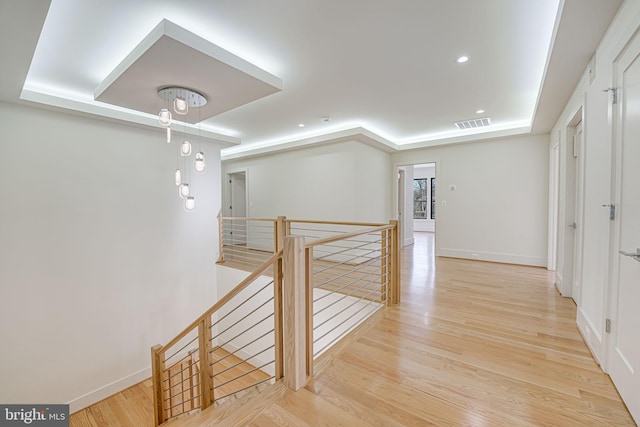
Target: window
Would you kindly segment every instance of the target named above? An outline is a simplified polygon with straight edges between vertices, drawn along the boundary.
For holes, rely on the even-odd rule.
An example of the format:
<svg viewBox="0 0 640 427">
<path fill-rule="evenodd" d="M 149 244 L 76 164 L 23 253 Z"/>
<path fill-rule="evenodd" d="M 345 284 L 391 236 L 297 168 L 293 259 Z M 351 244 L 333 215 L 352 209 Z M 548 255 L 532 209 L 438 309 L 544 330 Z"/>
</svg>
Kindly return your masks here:
<svg viewBox="0 0 640 427">
<path fill-rule="evenodd" d="M 435 177 L 431 178 L 431 195 L 430 199 L 431 201 L 431 205 L 430 218 L 435 220 L 435 188 L 436 190 L 435 183 Z"/>
<path fill-rule="evenodd" d="M 422 178 L 420 179 L 414 179 L 413 186 L 413 219 L 427 219 L 427 207 L 428 197 L 427 178 Z"/>
</svg>

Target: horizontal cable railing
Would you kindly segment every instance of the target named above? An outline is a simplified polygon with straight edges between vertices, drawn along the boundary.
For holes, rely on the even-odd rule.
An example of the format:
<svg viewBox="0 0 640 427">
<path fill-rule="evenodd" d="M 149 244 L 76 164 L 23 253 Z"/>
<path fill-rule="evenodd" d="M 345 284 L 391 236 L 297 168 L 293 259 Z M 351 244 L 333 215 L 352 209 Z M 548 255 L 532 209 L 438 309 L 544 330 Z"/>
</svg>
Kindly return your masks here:
<svg viewBox="0 0 640 427">
<path fill-rule="evenodd" d="M 316 224 L 306 224 L 302 227 L 291 227 L 292 231 L 304 229 L 311 240 L 306 246 L 307 270 L 309 293 L 308 333 L 311 337 L 308 344 L 309 360 L 316 358 L 341 339 L 379 309 L 396 298 L 395 275 L 393 262 L 396 251 L 394 237 L 395 225 L 353 224 L 343 225 L 341 232 L 330 237 L 321 237 L 328 231 L 323 225 L 319 230 Z"/>
<path fill-rule="evenodd" d="M 220 258 L 217 262 L 243 270 L 252 271 L 272 255 L 277 249 L 277 233 L 276 219 L 254 218 L 219 217 L 220 243 Z"/>
<path fill-rule="evenodd" d="M 156 426 L 169 419 L 196 409 L 203 409 L 239 393 L 282 378 L 282 275 L 281 268 L 282 250 L 270 256 L 262 265 L 165 346 L 153 346 L 152 351 L 152 364 Z M 273 279 L 264 275 L 265 271 L 275 266 Z"/>
<path fill-rule="evenodd" d="M 152 372 L 156 426 L 181 414 L 205 408 L 246 391 L 255 389 L 283 378 L 287 387 L 297 390 L 304 386 L 307 376 L 313 374 L 314 360 L 356 328 L 384 305 L 399 303 L 399 286 L 397 221 L 388 224 L 287 220 L 284 216 L 275 219 L 220 217 L 220 263 L 251 272 L 244 280 L 165 346 L 152 347 Z"/>
</svg>

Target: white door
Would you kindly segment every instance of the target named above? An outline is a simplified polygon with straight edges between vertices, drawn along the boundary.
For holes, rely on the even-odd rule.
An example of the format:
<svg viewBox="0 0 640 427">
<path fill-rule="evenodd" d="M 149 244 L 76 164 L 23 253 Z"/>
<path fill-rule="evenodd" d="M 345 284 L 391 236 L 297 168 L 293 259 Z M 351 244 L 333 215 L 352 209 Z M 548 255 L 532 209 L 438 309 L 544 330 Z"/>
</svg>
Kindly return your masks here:
<svg viewBox="0 0 640 427">
<path fill-rule="evenodd" d="M 246 174 L 245 171 L 228 174 L 229 192 L 229 202 L 228 204 L 229 216 L 234 217 L 243 218 L 247 217 L 246 184 Z M 248 239 L 247 221 L 243 220 L 232 220 L 230 224 L 229 237 L 230 243 L 236 245 L 245 245 Z"/>
<path fill-rule="evenodd" d="M 640 257 L 631 256 L 640 249 L 640 41 L 640 37 L 636 37 L 616 64 L 616 85 L 618 89 L 618 104 L 613 107 L 616 114 L 615 177 L 615 203 L 618 208 L 618 216 L 615 225 L 613 252 L 613 280 L 611 294 L 611 333 L 608 344 L 608 371 L 620 394 L 636 422 L 640 422 Z"/>
<path fill-rule="evenodd" d="M 579 307 L 580 305 L 581 285 L 582 281 L 583 235 L 583 220 L 584 216 L 583 212 L 584 202 L 583 204 L 584 188 L 584 162 L 585 154 L 582 121 L 576 127 L 573 143 L 573 154 L 576 164 L 574 211 L 574 215 L 573 222 L 571 226 L 574 231 L 574 241 L 572 287 L 571 296 Z"/>
</svg>

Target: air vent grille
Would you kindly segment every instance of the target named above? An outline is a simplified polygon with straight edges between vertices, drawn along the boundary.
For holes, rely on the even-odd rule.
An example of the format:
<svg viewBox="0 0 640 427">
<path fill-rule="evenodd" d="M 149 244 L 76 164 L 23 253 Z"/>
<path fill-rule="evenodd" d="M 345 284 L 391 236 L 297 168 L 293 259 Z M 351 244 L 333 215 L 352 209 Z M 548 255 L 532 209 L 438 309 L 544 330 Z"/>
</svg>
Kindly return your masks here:
<svg viewBox="0 0 640 427">
<path fill-rule="evenodd" d="M 483 118 L 461 121 L 454 123 L 457 128 L 462 130 L 469 129 L 480 128 L 489 126 L 491 123 L 491 119 L 488 117 Z"/>
</svg>

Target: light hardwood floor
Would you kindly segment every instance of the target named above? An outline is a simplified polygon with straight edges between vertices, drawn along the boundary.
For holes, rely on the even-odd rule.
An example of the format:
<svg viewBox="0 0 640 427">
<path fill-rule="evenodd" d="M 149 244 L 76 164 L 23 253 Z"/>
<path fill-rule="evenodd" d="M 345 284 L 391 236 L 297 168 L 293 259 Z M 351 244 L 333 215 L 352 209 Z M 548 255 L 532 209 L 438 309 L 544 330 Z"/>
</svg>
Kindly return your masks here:
<svg viewBox="0 0 640 427">
<path fill-rule="evenodd" d="M 378 320 L 342 349 L 304 389 L 296 393 L 275 388 L 259 406 L 245 406 L 247 414 L 241 418 L 242 408 L 225 419 L 207 411 L 172 424 L 176 426 L 221 425 L 286 426 L 608 426 L 635 425 L 610 380 L 594 362 L 575 325 L 576 308 L 573 301 L 560 297 L 553 284 L 552 275 L 544 269 L 433 257 L 433 241 L 430 233 L 416 233 L 416 244 L 403 250 L 402 303 L 383 312 Z M 151 426 L 150 385 L 146 382 L 71 416 L 71 425 Z"/>
</svg>

